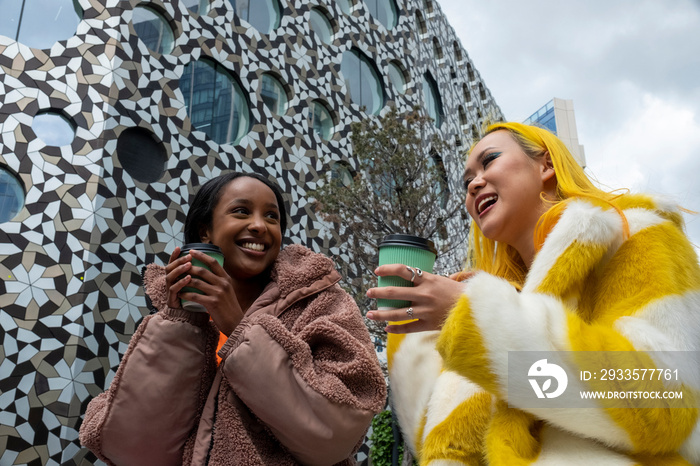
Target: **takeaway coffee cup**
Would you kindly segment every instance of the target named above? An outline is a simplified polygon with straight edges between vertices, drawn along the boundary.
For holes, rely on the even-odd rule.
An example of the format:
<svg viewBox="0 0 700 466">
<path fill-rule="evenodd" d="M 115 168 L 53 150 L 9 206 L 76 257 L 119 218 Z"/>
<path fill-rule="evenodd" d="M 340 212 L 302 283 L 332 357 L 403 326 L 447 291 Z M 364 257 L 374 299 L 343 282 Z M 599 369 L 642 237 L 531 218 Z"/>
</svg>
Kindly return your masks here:
<svg viewBox="0 0 700 466">
<path fill-rule="evenodd" d="M 224 258 L 223 254 L 218 246 L 205 243 L 189 243 L 182 246 L 180 257 L 187 255 L 192 249 L 200 251 L 214 258 L 219 264 L 223 266 Z M 181 304 L 184 309 L 194 312 L 207 312 L 205 307 L 197 303 L 181 299 Z M 207 265 L 196 258 L 192 257 L 192 265 L 204 268 L 210 270 Z M 199 290 L 192 287 L 184 287 L 182 291 L 187 292 L 194 292 L 199 294 L 203 293 Z"/>
<path fill-rule="evenodd" d="M 437 251 L 433 242 L 427 239 L 411 235 L 394 234 L 385 236 L 379 244 L 379 265 L 399 263 L 431 273 L 437 256 Z M 393 286 L 414 286 L 410 281 L 396 276 L 378 277 L 378 287 Z M 411 306 L 409 301 L 378 299 L 377 304 L 379 310 Z"/>
</svg>

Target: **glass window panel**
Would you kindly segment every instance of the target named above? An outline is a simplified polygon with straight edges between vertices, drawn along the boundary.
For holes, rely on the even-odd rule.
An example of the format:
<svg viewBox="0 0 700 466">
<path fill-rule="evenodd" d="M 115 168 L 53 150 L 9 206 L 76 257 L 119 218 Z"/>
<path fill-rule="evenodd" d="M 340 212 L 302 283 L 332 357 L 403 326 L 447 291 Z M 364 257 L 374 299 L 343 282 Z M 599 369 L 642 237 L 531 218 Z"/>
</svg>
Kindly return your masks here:
<svg viewBox="0 0 700 466">
<path fill-rule="evenodd" d="M 448 187 L 447 176 L 442 159 L 436 152 L 432 151 L 428 161 L 428 165 L 430 169 L 435 171 L 438 176 L 438 182 L 433 185 L 433 192 L 440 197 L 440 207 L 444 209 L 449 201 L 449 191 Z"/>
<path fill-rule="evenodd" d="M 158 181 L 164 173 L 167 155 L 166 150 L 162 143 L 156 141 L 152 133 L 145 129 L 141 128 L 128 128 L 121 133 L 117 141 L 117 154 L 120 164 L 132 178 L 145 183 L 152 183 Z"/>
<path fill-rule="evenodd" d="M 416 10 L 415 16 L 418 28 L 420 34 L 426 34 L 427 32 L 427 27 L 424 19 L 422 15 L 419 10 Z"/>
<path fill-rule="evenodd" d="M 396 89 L 400 94 L 404 94 L 406 90 L 406 81 L 405 76 L 403 70 L 396 64 L 391 61 L 388 65 L 388 71 L 389 77 Z"/>
<path fill-rule="evenodd" d="M 0 0 L 0 15 L 6 18 L 0 19 L 0 24 L 10 23 L 1 27 L 16 31 L 12 38 L 28 46 L 41 49 L 50 48 L 56 41 L 68 39 L 74 35 L 78 25 L 82 18 L 82 10 L 77 0 L 38 0 L 24 1 L 23 9 L 17 10 L 17 5 L 23 4 L 14 0 L 9 2 L 7 11 L 5 5 L 8 0 Z M 0 31 L 0 34 L 6 35 L 5 33 Z"/>
<path fill-rule="evenodd" d="M 288 100 L 286 92 L 283 85 L 274 76 L 267 74 L 262 75 L 261 93 L 261 97 L 264 103 L 270 110 L 273 114 L 282 115 L 286 112 Z"/>
<path fill-rule="evenodd" d="M 436 82 L 429 73 L 425 73 L 422 88 L 423 86 L 424 105 L 429 115 L 434 121 L 435 126 L 440 127 L 442 123 L 443 116 L 443 112 L 441 100 Z"/>
<path fill-rule="evenodd" d="M 384 96 L 382 85 L 376 68 L 364 54 L 355 49 L 344 52 L 341 64 L 341 71 L 345 77 L 346 85 L 350 91 L 350 95 L 353 102 L 359 106 L 364 107 L 368 113 L 376 114 L 383 106 Z"/>
<path fill-rule="evenodd" d="M 433 51 L 436 59 L 440 60 L 443 59 L 443 51 L 438 39 L 435 37 L 433 37 Z"/>
<path fill-rule="evenodd" d="M 458 108 L 459 117 L 460 125 L 463 127 L 469 124 L 468 123 L 466 112 L 461 104 Z"/>
<path fill-rule="evenodd" d="M 337 0 L 337 2 L 340 7 L 342 12 L 348 15 L 351 13 L 351 9 L 353 5 L 353 1 L 349 0 Z"/>
<path fill-rule="evenodd" d="M 397 14 L 398 9 L 394 0 L 365 0 L 368 10 L 375 19 L 385 26 L 386 29 L 391 29 L 396 26 Z"/>
<path fill-rule="evenodd" d="M 465 102 L 471 102 L 472 99 L 471 94 L 465 83 L 463 86 L 463 94 Z"/>
<path fill-rule="evenodd" d="M 312 8 L 310 12 L 310 22 L 311 28 L 314 32 L 324 44 L 332 44 L 333 29 L 330 21 L 325 13 L 321 10 L 317 8 Z"/>
<path fill-rule="evenodd" d="M 345 79 L 345 83 L 350 93 L 351 98 L 356 104 L 360 101 L 359 97 L 361 94 L 360 71 L 360 64 L 359 57 L 350 50 L 343 52 L 341 64 L 341 72 Z"/>
<path fill-rule="evenodd" d="M 22 186 L 18 179 L 11 173 L 2 167 L 0 167 L 0 224 L 11 220 L 17 215 L 24 205 L 25 194 Z"/>
<path fill-rule="evenodd" d="M 463 56 L 461 48 L 458 42 L 456 40 L 453 44 L 455 59 L 457 63 L 461 63 L 463 60 Z"/>
<path fill-rule="evenodd" d="M 247 22 L 249 21 L 249 0 L 235 0 L 234 6 L 234 10 L 238 15 L 239 17 Z"/>
<path fill-rule="evenodd" d="M 187 65 L 180 80 L 180 86 L 191 123 L 195 129 L 205 132 L 211 139 L 220 144 L 237 143 L 248 131 L 250 127 L 250 117 L 247 99 L 238 85 L 228 73 L 219 64 L 211 64 L 204 59 Z"/>
<path fill-rule="evenodd" d="M 46 145 L 58 147 L 70 145 L 75 137 L 75 128 L 71 122 L 66 117 L 59 113 L 55 112 L 44 112 L 38 114 L 33 118 L 32 125 L 32 129 L 38 138 L 42 140 Z"/>
<path fill-rule="evenodd" d="M 171 52 L 173 48 L 174 38 L 173 31 L 165 18 L 155 11 L 147 7 L 137 6 L 133 11 L 132 23 L 135 31 L 138 36 L 147 46 L 151 51 L 162 54 L 166 54 Z"/>
<path fill-rule="evenodd" d="M 349 186 L 353 181 L 353 177 L 351 172 L 349 168 L 345 163 L 341 162 L 334 162 L 331 167 L 331 178 L 339 180 L 343 186 Z"/>
<path fill-rule="evenodd" d="M 2 14 L 0 14 L 0 34 L 13 40 L 17 40 L 17 35 L 19 22 L 23 0 L 1 0 L 2 10 Z"/>
<path fill-rule="evenodd" d="M 205 15 L 209 12 L 210 4 L 210 0 L 182 0 L 185 5 L 190 12 L 196 13 L 200 15 Z"/>
<path fill-rule="evenodd" d="M 236 0 L 234 8 L 239 17 L 247 22 L 261 32 L 268 34 L 279 26 L 281 11 L 278 0 Z"/>
<path fill-rule="evenodd" d="M 311 124 L 314 131 L 324 140 L 330 140 L 333 132 L 333 121 L 330 113 L 326 107 L 321 103 L 317 101 L 313 101 L 311 108 Z"/>
</svg>

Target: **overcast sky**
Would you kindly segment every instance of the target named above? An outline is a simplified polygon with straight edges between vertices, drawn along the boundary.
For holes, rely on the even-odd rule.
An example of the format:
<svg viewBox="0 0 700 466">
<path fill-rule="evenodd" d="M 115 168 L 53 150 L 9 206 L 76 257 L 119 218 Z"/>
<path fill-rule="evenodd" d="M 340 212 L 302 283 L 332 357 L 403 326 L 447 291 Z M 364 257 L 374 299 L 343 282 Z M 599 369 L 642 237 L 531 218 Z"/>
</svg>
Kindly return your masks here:
<svg viewBox="0 0 700 466">
<path fill-rule="evenodd" d="M 522 121 L 554 97 L 573 100 L 580 143 L 584 145 L 589 175 L 611 188 L 628 188 L 634 192 L 648 192 L 668 196 L 686 208 L 700 212 L 700 0 L 437 0 L 478 71 L 508 120 Z M 699 214 L 685 216 L 689 234 L 696 247 L 700 246 L 700 218 Z"/>
</svg>

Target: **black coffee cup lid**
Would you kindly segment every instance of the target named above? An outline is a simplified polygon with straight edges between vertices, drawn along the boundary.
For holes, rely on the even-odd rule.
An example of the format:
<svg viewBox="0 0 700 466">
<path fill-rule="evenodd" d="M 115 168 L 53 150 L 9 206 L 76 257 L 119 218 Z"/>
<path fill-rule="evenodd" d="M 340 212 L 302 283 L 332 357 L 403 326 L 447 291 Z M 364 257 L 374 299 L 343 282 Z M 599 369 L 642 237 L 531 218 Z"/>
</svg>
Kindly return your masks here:
<svg viewBox="0 0 700 466">
<path fill-rule="evenodd" d="M 386 246 L 406 246 L 420 248 L 431 252 L 437 255 L 437 249 L 432 241 L 418 236 L 401 234 L 391 234 L 385 236 L 378 246 L 380 248 Z"/>
<path fill-rule="evenodd" d="M 187 243 L 181 247 L 181 254 L 185 254 L 193 249 L 204 252 L 205 253 L 209 252 L 213 252 L 220 253 L 221 249 L 217 246 L 212 244 L 206 243 Z"/>
</svg>

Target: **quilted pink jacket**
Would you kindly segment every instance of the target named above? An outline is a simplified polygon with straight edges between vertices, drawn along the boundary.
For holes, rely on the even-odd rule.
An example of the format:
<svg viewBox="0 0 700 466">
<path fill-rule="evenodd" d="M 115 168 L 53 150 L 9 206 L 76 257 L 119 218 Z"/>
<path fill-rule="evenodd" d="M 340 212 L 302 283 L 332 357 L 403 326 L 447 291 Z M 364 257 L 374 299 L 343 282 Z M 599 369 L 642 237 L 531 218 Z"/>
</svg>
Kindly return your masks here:
<svg viewBox="0 0 700 466">
<path fill-rule="evenodd" d="M 136 331 L 108 390 L 90 401 L 80 431 L 80 442 L 108 464 L 131 466 L 183 465 L 350 465 L 374 414 L 382 409 L 386 395 L 385 382 L 368 333 L 355 302 L 337 284 L 340 278 L 329 259 L 297 245 L 284 248 L 273 268 L 271 281 L 217 354 L 223 359 L 217 369 L 216 350 L 219 332 L 206 313 L 195 313 L 166 307 L 165 268 L 149 264 L 145 274 L 145 289 L 158 312 L 145 318 Z"/>
</svg>

